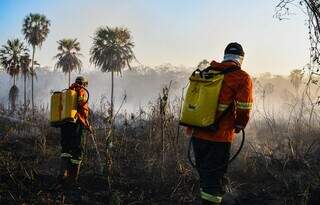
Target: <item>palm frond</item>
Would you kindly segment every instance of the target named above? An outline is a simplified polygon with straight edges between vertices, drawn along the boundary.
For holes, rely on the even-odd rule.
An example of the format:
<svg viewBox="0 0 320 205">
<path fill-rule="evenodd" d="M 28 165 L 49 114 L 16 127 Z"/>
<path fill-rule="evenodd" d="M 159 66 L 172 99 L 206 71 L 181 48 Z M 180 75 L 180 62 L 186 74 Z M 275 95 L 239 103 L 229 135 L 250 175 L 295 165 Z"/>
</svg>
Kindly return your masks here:
<svg viewBox="0 0 320 205">
<path fill-rule="evenodd" d="M 108 72 L 112 71 L 116 72 L 121 73 L 122 69 L 127 66 L 131 70 L 130 62 L 135 59 L 133 51 L 134 43 L 132 42 L 132 38 L 128 29 L 120 27 L 110 28 L 112 27 L 100 27 L 96 32 L 93 39 L 93 45 L 90 51 L 90 62 L 99 68 L 103 72 Z"/>
<path fill-rule="evenodd" d="M 8 40 L 6 45 L 3 45 L 0 49 L 0 63 L 1 65 L 8 74 L 13 77 L 19 74 L 20 71 L 23 66 L 23 57 L 28 51 L 28 50 L 24 44 L 18 39 L 14 39 L 12 40 Z"/>
<path fill-rule="evenodd" d="M 75 70 L 79 71 L 80 73 L 82 66 L 82 62 L 79 58 L 83 55 L 80 52 L 80 43 L 76 40 L 78 39 L 62 39 L 57 42 L 58 44 L 58 48 L 59 53 L 55 56 L 53 57 L 58 60 L 57 61 L 55 65 L 55 70 L 61 69 L 65 73 L 71 72 Z"/>
<path fill-rule="evenodd" d="M 20 61 L 21 69 L 21 74 L 24 75 L 28 76 L 28 78 L 31 74 L 31 63 L 32 61 L 30 57 L 29 53 L 25 53 L 25 54 L 21 56 L 21 63 Z"/>
<path fill-rule="evenodd" d="M 22 32 L 24 35 L 26 40 L 30 45 L 35 46 L 40 46 L 40 48 L 42 44 L 46 38 L 49 32 L 50 22 L 46 17 L 47 16 L 43 15 L 36 13 L 37 14 L 30 13 L 29 15 L 25 17 L 24 22 L 23 20 Z"/>
</svg>

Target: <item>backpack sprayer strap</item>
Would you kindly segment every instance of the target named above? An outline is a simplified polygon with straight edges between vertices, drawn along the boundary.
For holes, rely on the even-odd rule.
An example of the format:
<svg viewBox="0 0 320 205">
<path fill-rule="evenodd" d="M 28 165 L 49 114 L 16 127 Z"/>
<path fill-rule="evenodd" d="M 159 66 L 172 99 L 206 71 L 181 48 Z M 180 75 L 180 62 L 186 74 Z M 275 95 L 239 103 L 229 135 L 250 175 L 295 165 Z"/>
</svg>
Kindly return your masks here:
<svg viewBox="0 0 320 205">
<path fill-rule="evenodd" d="M 221 114 L 216 120 L 214 124 L 218 129 L 220 123 L 223 118 L 225 118 L 228 113 L 234 108 L 234 103 L 235 105 L 234 101 L 232 102 L 228 105 L 227 109 L 222 112 Z"/>
<path fill-rule="evenodd" d="M 208 70 L 218 71 L 217 73 L 213 73 L 213 75 L 227 74 L 235 71 L 240 70 L 240 67 L 236 66 L 229 67 L 222 70 L 220 70 L 216 69 L 211 66 L 208 67 L 203 70 L 199 72 L 201 72 L 202 73 L 210 71 Z M 199 70 L 198 68 L 196 71 Z"/>
<path fill-rule="evenodd" d="M 80 85 L 79 86 L 80 88 L 85 90 L 86 94 L 87 94 L 86 99 L 84 102 L 79 103 L 79 100 L 78 101 L 79 105 L 78 103 L 78 106 L 82 106 L 86 104 L 87 103 L 88 103 L 90 95 L 89 96 L 89 92 L 84 86 Z M 80 97 L 79 90 L 74 88 L 68 88 L 71 89 L 77 92 L 77 98 L 80 99 Z"/>
<path fill-rule="evenodd" d="M 81 86 L 82 90 L 83 88 L 87 94 L 87 98 L 85 102 L 82 103 L 83 105 L 87 103 L 88 103 L 90 95 L 89 96 L 89 91 L 83 86 Z"/>
<path fill-rule="evenodd" d="M 218 117 L 213 125 L 208 126 L 209 130 L 216 131 L 219 129 L 219 124 L 222 119 L 229 113 L 229 111 L 233 109 L 234 105 L 234 101 L 230 103 L 226 110 L 225 109 L 219 117 Z M 222 74 L 224 75 L 235 71 L 240 70 L 240 67 L 236 66 L 232 66 L 232 67 L 227 68 L 217 73 L 213 74 L 214 75 L 218 75 Z M 210 69 L 217 71 L 219 71 L 214 69 L 210 66 L 208 67 L 201 72 L 205 72 L 209 70 Z"/>
</svg>

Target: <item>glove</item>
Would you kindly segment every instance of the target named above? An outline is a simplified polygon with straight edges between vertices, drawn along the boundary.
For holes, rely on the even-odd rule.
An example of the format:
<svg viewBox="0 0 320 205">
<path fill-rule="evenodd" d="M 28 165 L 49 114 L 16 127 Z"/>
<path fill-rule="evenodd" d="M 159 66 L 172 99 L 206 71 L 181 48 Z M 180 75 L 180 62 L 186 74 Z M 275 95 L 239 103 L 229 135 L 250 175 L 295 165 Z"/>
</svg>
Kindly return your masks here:
<svg viewBox="0 0 320 205">
<path fill-rule="evenodd" d="M 188 127 L 184 129 L 184 133 L 186 138 L 191 138 L 194 133 L 194 129 L 193 129 L 189 127 Z"/>
<path fill-rule="evenodd" d="M 240 125 L 236 125 L 234 129 L 235 131 L 235 133 L 239 133 L 243 128 L 244 130 L 244 127 Z"/>
<path fill-rule="evenodd" d="M 210 66 L 214 67 L 217 63 L 214 59 L 212 62 L 211 60 Z"/>
</svg>

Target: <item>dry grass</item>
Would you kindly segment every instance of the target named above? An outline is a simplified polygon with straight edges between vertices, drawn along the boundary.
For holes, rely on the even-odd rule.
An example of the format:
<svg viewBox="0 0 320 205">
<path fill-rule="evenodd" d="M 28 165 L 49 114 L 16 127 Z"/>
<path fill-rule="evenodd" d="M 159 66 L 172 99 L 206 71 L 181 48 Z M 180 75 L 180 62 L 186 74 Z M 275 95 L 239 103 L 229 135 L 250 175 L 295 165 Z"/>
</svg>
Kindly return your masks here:
<svg viewBox="0 0 320 205">
<path fill-rule="evenodd" d="M 178 135 L 177 118 L 178 109 L 176 105 L 168 105 L 165 114 L 158 102 L 148 104 L 148 109 L 132 114 L 121 114 L 117 116 L 116 130 L 112 139 L 107 143 L 105 138 L 108 129 L 105 125 L 107 111 L 102 109 L 91 116 L 91 120 L 96 130 L 96 137 L 98 145 L 104 164 L 104 175 L 100 175 L 96 154 L 91 139 L 87 137 L 85 149 L 85 157 L 80 179 L 83 189 L 84 203 L 93 204 L 197 204 L 199 187 L 197 174 L 188 163 L 186 156 L 188 140 L 184 137 L 181 129 Z M 230 179 L 229 189 L 237 198 L 238 204 L 270 204 L 275 205 L 279 204 L 301 205 L 306 204 L 310 194 L 320 183 L 320 165 L 319 160 L 320 152 L 318 127 L 306 127 L 306 120 L 295 120 L 279 119 L 268 115 L 253 120 L 247 130 L 248 139 L 240 156 L 230 167 L 228 175 Z M 50 128 L 47 122 L 47 109 L 42 108 L 37 111 L 36 119 L 31 120 L 30 114 L 24 115 L 18 109 L 14 114 L 0 107 L 0 116 L 10 116 L 9 118 L 0 117 L 0 204 L 53 204 L 58 195 L 54 187 L 59 165 L 59 133 L 57 129 Z"/>
</svg>

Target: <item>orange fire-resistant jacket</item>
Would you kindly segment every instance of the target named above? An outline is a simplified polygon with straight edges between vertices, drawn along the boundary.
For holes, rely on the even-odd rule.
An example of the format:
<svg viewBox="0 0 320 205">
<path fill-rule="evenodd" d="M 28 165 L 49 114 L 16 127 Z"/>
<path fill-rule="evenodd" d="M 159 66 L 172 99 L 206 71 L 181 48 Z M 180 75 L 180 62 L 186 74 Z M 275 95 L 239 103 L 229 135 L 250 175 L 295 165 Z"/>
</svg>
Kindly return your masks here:
<svg viewBox="0 0 320 205">
<path fill-rule="evenodd" d="M 193 136 L 201 139 L 218 142 L 232 142 L 235 136 L 234 128 L 237 127 L 235 126 L 244 128 L 249 120 L 249 115 L 252 108 L 253 98 L 253 88 L 252 81 L 249 75 L 243 70 L 239 69 L 239 70 L 226 74 L 225 73 L 224 79 L 220 93 L 219 100 L 218 108 L 216 116 L 216 120 L 222 112 L 232 103 L 235 105 L 233 109 L 228 112 L 221 120 L 219 124 L 219 130 L 214 133 L 198 129 L 193 129 Z M 236 67 L 240 68 L 238 64 L 234 62 L 230 61 L 220 63 L 213 61 L 211 64 L 214 70 L 221 70 L 232 67 Z M 190 135 L 192 131 L 192 128 L 187 128 L 186 132 Z"/>
<path fill-rule="evenodd" d="M 88 129 L 90 125 L 89 126 L 88 120 L 89 112 L 88 101 L 87 103 L 88 98 L 88 94 L 86 90 L 80 85 L 76 83 L 73 83 L 70 87 L 69 89 L 75 90 L 77 93 L 78 97 L 78 101 L 77 116 L 78 120 L 84 125 L 84 127 Z"/>
</svg>

